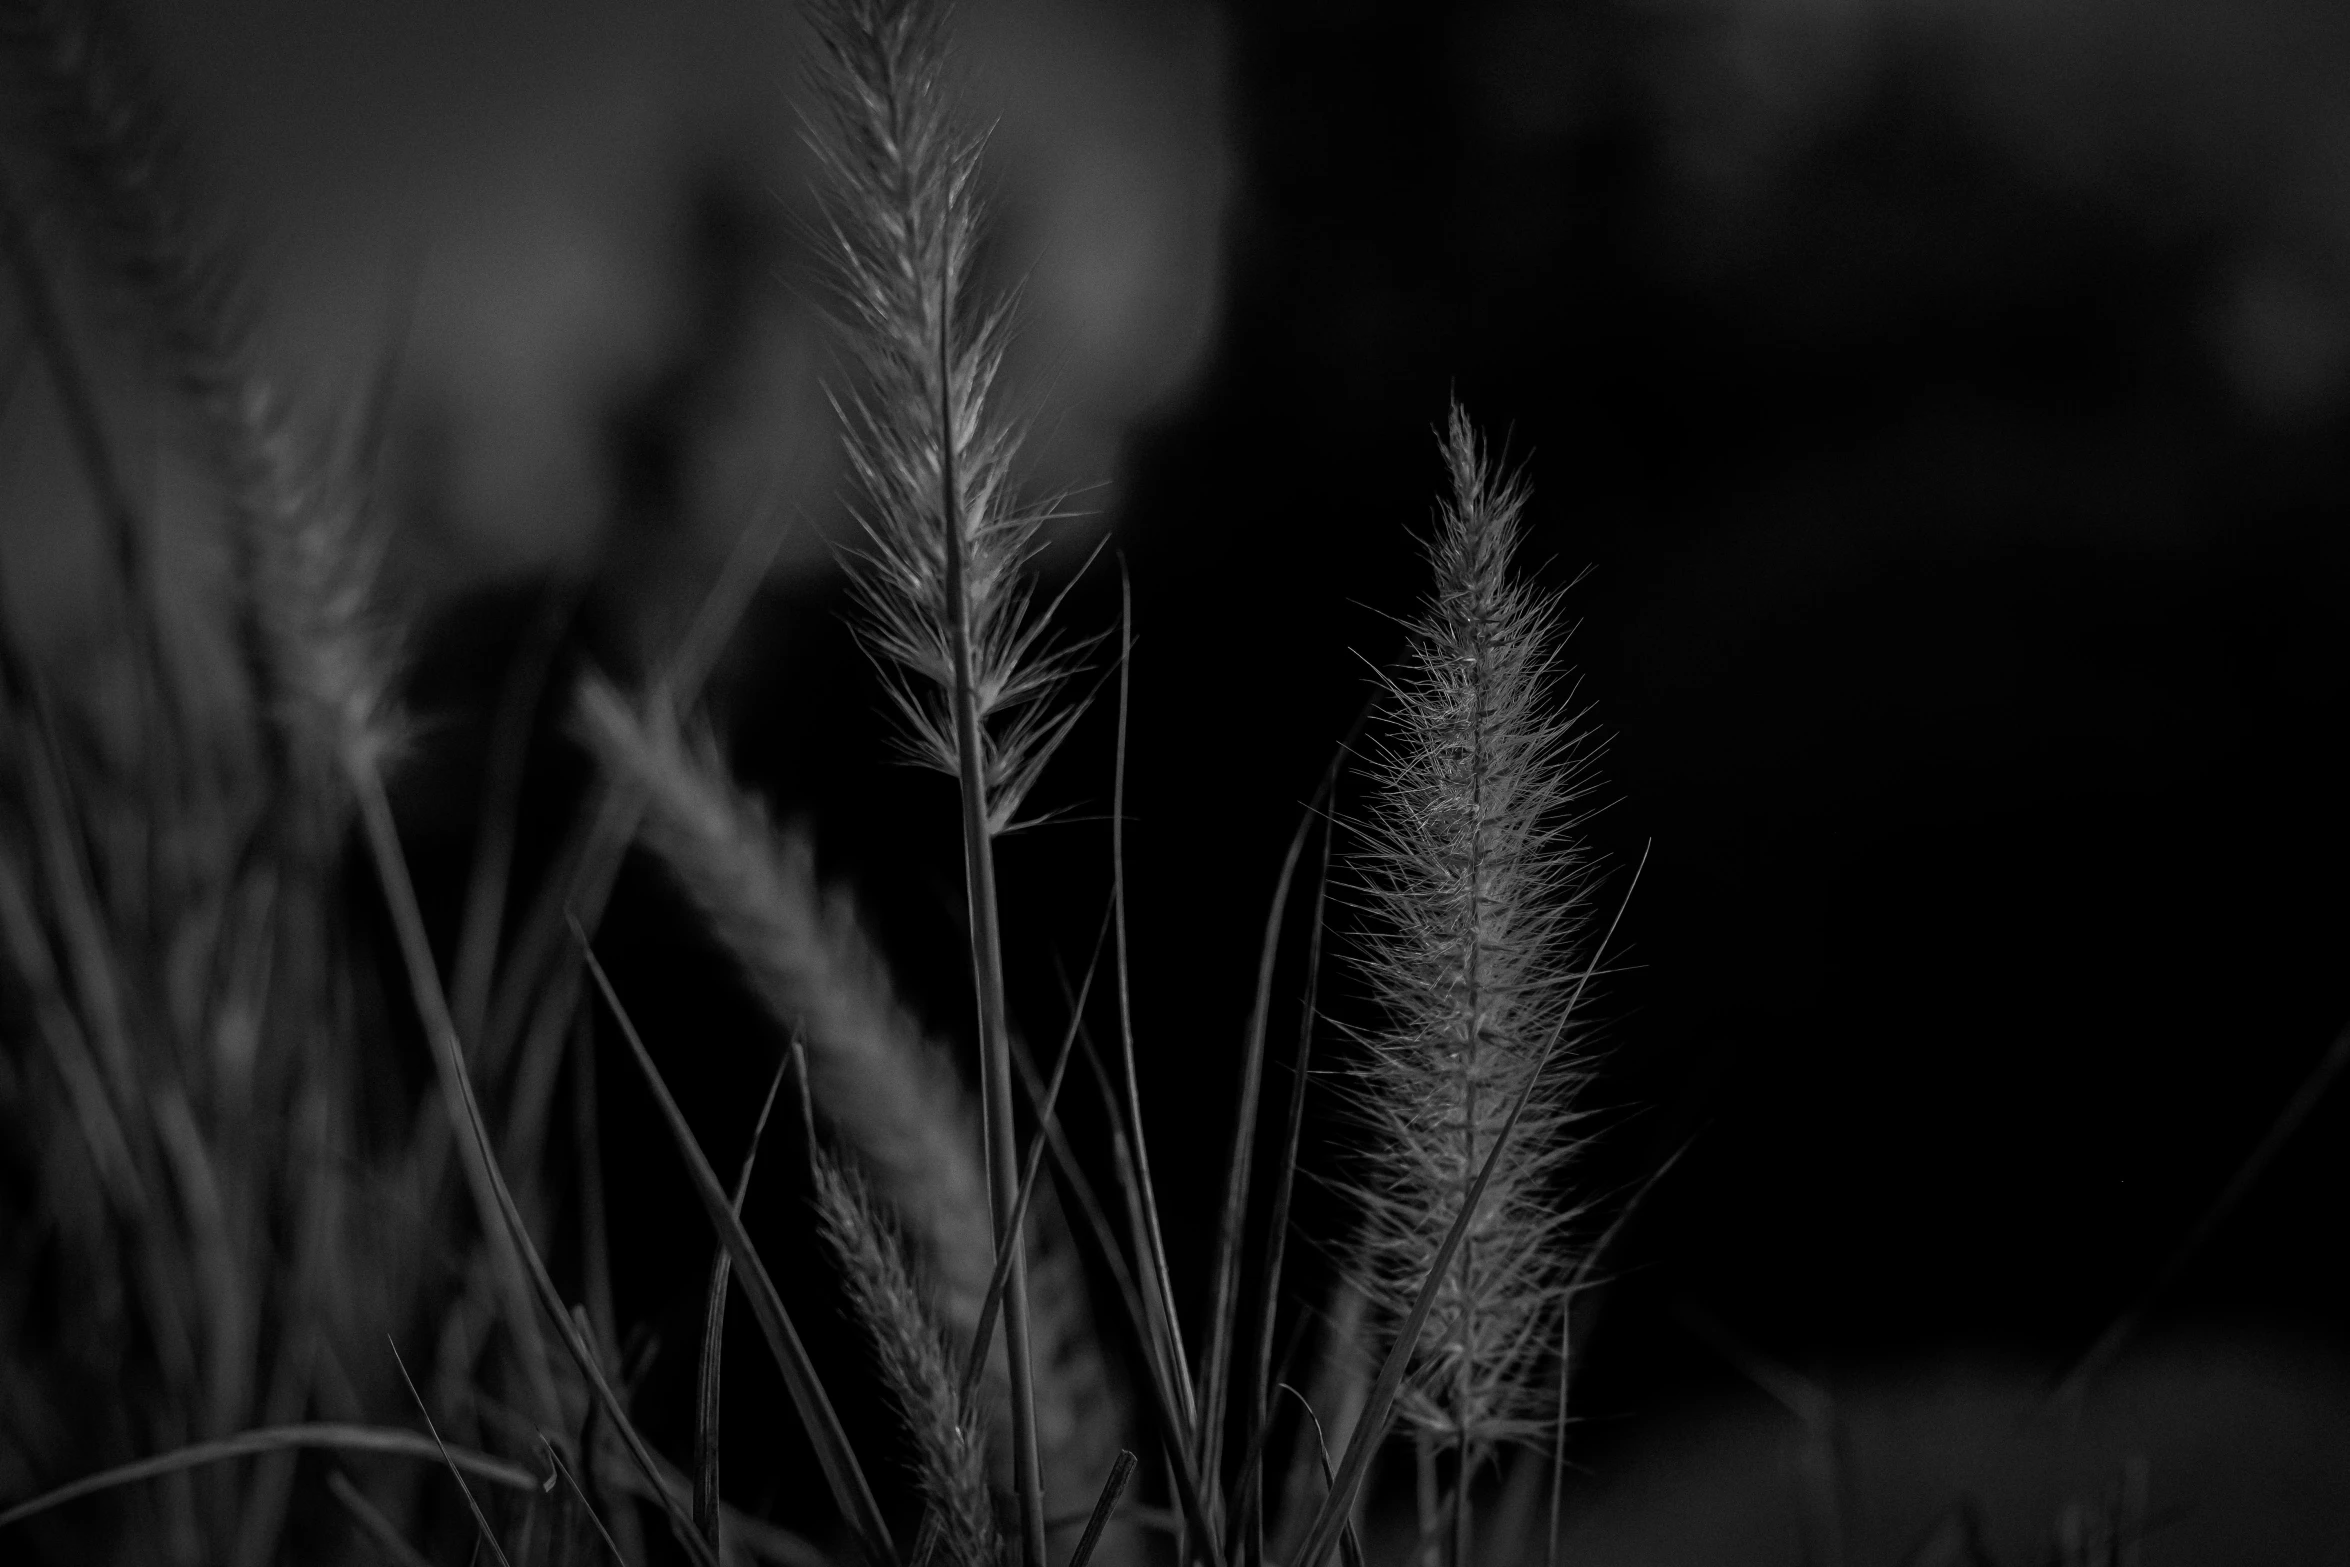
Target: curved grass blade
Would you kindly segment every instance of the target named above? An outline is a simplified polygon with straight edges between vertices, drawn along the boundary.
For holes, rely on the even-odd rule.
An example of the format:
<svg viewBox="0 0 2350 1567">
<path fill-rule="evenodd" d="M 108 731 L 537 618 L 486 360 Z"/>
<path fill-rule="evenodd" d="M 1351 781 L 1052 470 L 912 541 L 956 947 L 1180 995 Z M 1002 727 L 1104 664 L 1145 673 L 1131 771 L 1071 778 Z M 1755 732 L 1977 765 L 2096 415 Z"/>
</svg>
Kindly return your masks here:
<svg viewBox="0 0 2350 1567">
<path fill-rule="evenodd" d="M 1120 1177 L 1125 1186 L 1139 1264 L 1151 1286 L 1145 1339 L 1179 1401 L 1182 1424 L 1189 1434 L 1196 1424 L 1192 1377 L 1181 1333 L 1152 1182 L 1142 1117 L 1135 1056 L 1126 904 L 1125 835 L 1130 671 L 1134 644 L 1131 582 L 1120 556 L 1121 600 L 1118 713 L 1112 801 L 1112 860 L 1124 1105 L 1113 1109 L 1112 1120 L 1119 1123 Z"/>
<path fill-rule="evenodd" d="M 1303 1394 L 1290 1384 L 1282 1382 L 1278 1390 L 1287 1392 L 1298 1401 L 1312 1430 L 1326 1487 L 1334 1487 L 1335 1479 L 1325 1433 L 1315 1410 Z M 1365 1567 L 1362 1548 L 1351 1518 L 1345 1526 L 1341 1538 L 1341 1551 L 1344 1567 Z"/>
<path fill-rule="evenodd" d="M 741 1276 L 741 1282 L 811 1438 L 826 1479 L 845 1520 L 875 1563 L 895 1567 L 899 1559 L 877 1504 L 820 1380 L 762 1260 L 728 1200 L 689 1126 L 585 935 L 575 920 L 571 928 L 587 970 L 619 1024 L 684 1159 L 698 1195 Z"/>
<path fill-rule="evenodd" d="M 1292 1567 L 1319 1567 L 1328 1553 L 1388 1425 L 1412 1352 L 1455 1254 L 1468 1231 L 1495 1172 L 1575 1010 L 1636 889 L 1648 857 L 1645 849 L 1625 896 L 1559 1020 L 1513 1104 L 1422 1281 L 1412 1308 L 1380 1369 L 1330 1488 Z"/>
<path fill-rule="evenodd" d="M 694 1523 L 714 1552 L 720 1548 L 719 1515 L 721 1372 L 724 1326 L 732 1259 L 722 1245 L 712 1265 L 705 1312 L 704 1334 L 698 1370 L 694 1484 L 692 1508 Z M 772 1109 L 793 1055 L 787 1051 L 780 1059 L 765 1096 L 732 1193 L 731 1208 L 739 1218 Z"/>
<path fill-rule="evenodd" d="M 1318 791 L 1315 802 L 1306 809 L 1287 847 L 1267 914 L 1242 1066 L 1240 1098 L 1233 1129 L 1228 1179 L 1217 1231 L 1211 1286 L 1209 1333 L 1201 1365 L 1202 1387 L 1199 1394 L 1199 1466 L 1213 1500 L 1221 1497 L 1220 1464 L 1238 1301 L 1240 1252 L 1243 1244 L 1263 1076 L 1264 1047 L 1281 932 L 1294 877 L 1322 798 Z"/>
<path fill-rule="evenodd" d="M 372 1453 L 440 1463 L 444 1450 L 428 1438 L 403 1428 L 334 1423 L 309 1423 L 256 1429 L 226 1438 L 193 1444 L 86 1476 L 0 1511 L 1 1529 L 87 1496 L 198 1467 L 266 1453 L 300 1448 Z M 538 1476 L 516 1464 L 465 1448 L 446 1448 L 447 1460 L 477 1477 L 515 1489 L 533 1489 L 540 1483 Z"/>
</svg>

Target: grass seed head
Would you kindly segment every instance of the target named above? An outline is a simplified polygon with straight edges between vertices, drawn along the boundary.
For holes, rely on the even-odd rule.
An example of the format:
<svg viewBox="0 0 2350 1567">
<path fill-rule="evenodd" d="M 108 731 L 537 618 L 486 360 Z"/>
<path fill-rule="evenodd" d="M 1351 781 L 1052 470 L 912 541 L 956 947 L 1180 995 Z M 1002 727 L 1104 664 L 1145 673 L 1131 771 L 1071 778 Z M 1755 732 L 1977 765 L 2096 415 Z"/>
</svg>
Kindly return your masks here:
<svg viewBox="0 0 2350 1567">
<path fill-rule="evenodd" d="M 1415 1376 L 1400 1406 L 1406 1423 L 1430 1436 L 1479 1449 L 1541 1429 L 1543 1334 L 1564 1275 L 1566 1215 L 1557 1186 L 1568 1153 L 1575 1056 L 1570 1000 L 1584 960 L 1577 947 L 1587 921 L 1593 856 L 1576 832 L 1594 744 L 1554 695 L 1563 632 L 1556 597 L 1511 575 L 1526 492 L 1518 481 L 1498 475 L 1464 413 L 1454 408 L 1443 441 L 1453 491 L 1427 548 L 1435 582 L 1387 692 L 1395 717 L 1372 762 L 1373 797 L 1358 866 L 1370 922 L 1357 962 L 1384 1020 L 1370 1032 L 1355 1103 L 1372 1136 L 1357 1194 L 1364 1216 L 1352 1263 L 1376 1317 L 1400 1323 L 1513 1104 L 1555 1031 L 1568 1031 L 1483 1200 L 1420 1335 Z"/>
</svg>

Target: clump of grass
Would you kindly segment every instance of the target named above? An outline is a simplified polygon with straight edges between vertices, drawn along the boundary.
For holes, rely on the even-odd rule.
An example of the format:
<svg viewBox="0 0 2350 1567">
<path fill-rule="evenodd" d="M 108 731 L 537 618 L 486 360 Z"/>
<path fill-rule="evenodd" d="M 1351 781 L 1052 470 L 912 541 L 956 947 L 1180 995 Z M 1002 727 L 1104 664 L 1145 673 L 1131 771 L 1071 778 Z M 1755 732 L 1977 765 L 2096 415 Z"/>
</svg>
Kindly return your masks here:
<svg viewBox="0 0 2350 1567">
<path fill-rule="evenodd" d="M 987 1481 L 983 1435 L 976 1410 L 962 1397 L 948 1344 L 911 1272 L 895 1228 L 860 1175 L 818 1151 L 815 1167 L 815 1192 L 822 1229 L 838 1259 L 856 1313 L 873 1338 L 882 1375 L 915 1441 L 917 1477 L 926 1507 L 918 1559 L 934 1555 L 948 1567 L 994 1567 L 999 1537 Z"/>
<path fill-rule="evenodd" d="M 1087 1559 L 1106 1537 L 1134 1466 L 1060 1213 L 1083 1219 L 1142 1349 L 1140 1378 L 1178 1509 L 1164 1524 L 1182 1565 L 1261 1567 L 1268 1525 L 1299 1567 L 1357 1548 L 1346 1521 L 1393 1418 L 1453 1453 L 1453 1567 L 1470 1559 L 1468 1490 L 1479 1461 L 1542 1428 L 1546 1326 L 1566 1291 L 1563 1200 L 1592 864 L 1572 833 L 1589 747 L 1555 705 L 1556 602 L 1510 576 L 1524 492 L 1497 476 L 1457 410 L 1445 437 L 1454 490 L 1431 550 L 1438 586 L 1393 684 L 1394 736 L 1373 760 L 1362 970 L 1386 1011 L 1354 1095 L 1392 1175 L 1370 1188 L 1351 1282 L 1366 1319 L 1326 1337 L 1385 1351 L 1375 1378 L 1300 1376 L 1344 1393 L 1307 1407 L 1286 1517 L 1267 1519 L 1277 1302 L 1298 1284 L 1285 1246 L 1315 1030 L 1324 902 L 1317 891 L 1293 1090 L 1268 1206 L 1250 1172 L 1287 905 L 1318 801 L 1281 867 L 1265 932 L 1201 1346 L 1187 1345 L 1155 1207 L 1135 1073 L 1121 821 L 1114 841 L 1122 1082 L 1096 1059 L 1119 1190 L 1105 1205 L 1056 1121 L 1059 1086 L 1087 1022 L 1081 992 L 1025 1157 L 1014 1141 L 1013 1061 L 993 856 L 1082 708 L 1064 688 L 1076 663 L 1027 587 L 1043 514 L 1012 494 L 1013 433 L 991 392 L 1011 315 L 977 280 L 979 144 L 953 118 L 943 9 L 925 0 L 817 0 L 817 149 L 837 293 L 860 379 L 839 393 L 862 532 L 849 560 L 860 621 L 910 757 L 957 783 L 981 1088 L 976 1101 L 898 993 L 846 898 L 819 888 L 805 835 L 781 830 L 679 726 L 718 634 L 696 635 L 642 710 L 589 680 L 575 711 L 605 779 L 501 963 L 510 841 L 478 866 L 453 986 L 444 986 L 385 787 L 398 747 L 394 621 L 377 606 L 365 466 L 300 420 L 262 368 L 245 280 L 189 187 L 167 114 L 109 13 L 49 0 L 0 1 L 88 247 L 151 327 L 219 484 L 228 581 L 192 618 L 233 655 L 234 697 L 182 690 L 149 561 L 153 523 L 130 500 L 51 302 L 57 296 L 11 192 L 0 189 L 0 233 L 108 526 L 125 675 L 76 709 L 0 637 L 0 948 L 36 1057 L 0 1057 L 0 1107 L 14 1160 L 0 1189 L 18 1322 L 61 1300 L 90 1309 L 8 1337 L 0 1361 L 11 1491 L 118 1464 L 0 1516 L 0 1528 L 111 1486 L 154 1482 L 119 1530 L 74 1537 L 81 1556 L 258 1563 L 284 1554 L 299 1450 L 443 1457 L 465 1490 L 464 1536 L 526 1563 L 643 1549 L 628 1493 L 657 1507 L 684 1557 L 714 1567 L 747 1540 L 800 1562 L 822 1555 L 718 1501 L 719 1344 L 729 1289 L 745 1295 L 807 1428 L 852 1549 L 878 1567 L 901 1555 L 742 1214 L 749 1165 L 728 1196 L 587 941 L 626 843 L 642 838 L 686 893 L 781 1029 L 804 1042 L 808 1092 L 832 1134 L 813 1171 L 818 1220 L 912 1441 L 925 1511 L 916 1562 L 1046 1564 L 1049 1500 Z M 544 1124 L 580 1016 L 564 930 L 619 1025 L 722 1248 L 710 1274 L 691 1480 L 650 1448 L 620 1384 L 601 1216 L 592 1056 L 575 1051 L 585 1311 L 550 1273 L 541 1210 L 558 1207 Z M 385 903 L 438 1099 L 372 1098 L 356 996 L 376 970 L 346 858 L 357 846 Z M 362 1421 L 406 1419 L 378 1351 L 387 1336 L 438 1341 L 429 1437 Z M 336 1474 L 330 1498 L 377 1543 L 430 1532 L 413 1486 L 387 1502 Z M 472 1478 L 525 1492 L 550 1467 L 516 1538 Z M 731 574 L 707 622 L 725 624 L 748 590 Z M 74 1418 L 94 1387 L 118 1393 L 99 1423 Z M 1049 1152 L 1063 1198 L 1035 1184 Z"/>
<path fill-rule="evenodd" d="M 347 877 L 345 840 L 359 824 L 396 917 L 414 915 L 382 778 L 401 741 L 394 694 L 400 629 L 374 592 L 382 539 L 363 450 L 319 419 L 299 417 L 263 363 L 252 283 L 124 21 L 107 5 L 11 0 L 0 12 L 15 122 L 41 157 L 33 191 L 72 220 L 66 245 L 48 243 L 14 185 L 0 191 L 0 244 L 110 543 L 98 603 L 109 618 L 108 677 L 63 687 L 0 634 L 0 720 L 10 732 L 0 790 L 0 899 L 11 1011 L 33 1018 L 46 1060 L 14 1082 L 5 1117 L 13 1168 L 5 1197 L 24 1279 L 42 1281 L 56 1315 L 18 1315 L 5 1332 L 12 1478 L 179 1452 L 259 1459 L 233 1469 L 166 1465 L 114 1530 L 94 1520 L 74 1549 L 96 1557 L 113 1537 L 142 1559 L 260 1562 L 274 1558 L 290 1524 L 295 1452 L 307 1446 L 367 1447 L 362 1420 L 385 1389 L 384 1336 L 456 1319 L 467 1273 L 504 1286 L 509 1359 L 467 1332 L 459 1386 L 508 1367 L 554 1430 L 572 1424 L 538 1345 L 538 1323 L 485 1163 L 466 1160 L 482 1225 L 468 1236 L 441 1197 L 429 1125 L 399 1091 L 387 1032 L 361 1023 L 361 994 L 373 985 L 362 885 Z M 125 481 L 58 277 L 77 263 L 95 274 L 109 327 L 131 326 L 153 345 L 191 451 L 216 483 L 208 527 L 228 565 L 223 579 L 158 584 L 152 562 L 159 525 Z"/>
<path fill-rule="evenodd" d="M 55 249 L 40 244 L 18 191 L 0 192 L 7 259 L 110 543 L 103 605 L 119 640 L 102 654 L 112 676 L 63 690 L 10 639 L 0 665 L 0 720 L 7 730 L 0 878 L 11 1000 L 42 1045 L 9 1098 L 11 1272 L 44 1283 L 61 1312 L 8 1323 L 5 1377 L 17 1477 L 66 1457 L 90 1466 L 302 1421 L 316 1406 L 355 1405 L 353 1344 L 373 1343 L 418 1294 L 425 1246 L 365 1241 L 392 1180 L 348 1160 L 368 1119 L 357 1061 L 320 1041 L 353 1038 L 352 950 L 340 914 L 335 842 L 350 810 L 338 763 L 389 749 L 388 648 L 366 606 L 374 556 L 346 453 L 297 429 L 260 369 L 233 249 L 197 212 L 194 183 L 128 35 L 107 10 L 18 0 L 0 12 L 14 103 L 49 158 L 40 189 L 77 219 L 78 254 L 156 341 L 221 488 L 232 566 L 225 607 L 198 597 L 195 616 L 167 614 L 153 570 L 154 525 L 124 480 L 62 306 Z M 274 1554 L 289 1509 L 292 1447 L 276 1444 L 242 1471 L 174 1472 L 120 1517 L 120 1537 L 165 1560 L 264 1561 Z M 239 649 L 247 687 L 230 701 L 189 687 L 209 636 Z"/>
</svg>

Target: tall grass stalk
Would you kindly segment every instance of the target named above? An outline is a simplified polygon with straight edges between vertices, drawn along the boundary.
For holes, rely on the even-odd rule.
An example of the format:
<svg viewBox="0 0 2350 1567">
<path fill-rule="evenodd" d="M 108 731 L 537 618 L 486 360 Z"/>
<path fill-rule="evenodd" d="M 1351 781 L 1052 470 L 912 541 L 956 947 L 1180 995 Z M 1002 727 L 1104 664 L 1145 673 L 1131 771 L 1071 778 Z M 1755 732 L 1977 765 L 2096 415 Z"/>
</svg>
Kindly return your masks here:
<svg viewBox="0 0 2350 1567">
<path fill-rule="evenodd" d="M 1032 613 L 1022 575 L 1043 518 L 1010 499 L 1011 434 L 990 403 L 1009 317 L 1005 304 L 976 298 L 978 141 L 956 130 L 949 111 L 942 8 L 925 0 L 821 0 L 811 8 L 821 47 L 815 80 L 823 105 L 810 141 L 828 178 L 828 214 L 841 299 L 865 373 L 865 385 L 839 399 L 847 423 L 849 460 L 864 495 L 864 544 L 852 565 L 867 642 L 894 672 L 890 685 L 911 756 L 956 778 L 961 794 L 966 885 L 981 1051 L 988 1190 L 997 1246 L 1015 1251 L 1003 1313 L 1012 1406 L 1014 1472 L 1023 1567 L 1045 1567 L 1045 1518 L 1034 1405 L 1028 1280 L 1011 1211 L 1018 1180 L 994 847 L 1077 712 L 1053 701 L 1068 666 L 1046 643 L 1047 617 Z"/>
</svg>

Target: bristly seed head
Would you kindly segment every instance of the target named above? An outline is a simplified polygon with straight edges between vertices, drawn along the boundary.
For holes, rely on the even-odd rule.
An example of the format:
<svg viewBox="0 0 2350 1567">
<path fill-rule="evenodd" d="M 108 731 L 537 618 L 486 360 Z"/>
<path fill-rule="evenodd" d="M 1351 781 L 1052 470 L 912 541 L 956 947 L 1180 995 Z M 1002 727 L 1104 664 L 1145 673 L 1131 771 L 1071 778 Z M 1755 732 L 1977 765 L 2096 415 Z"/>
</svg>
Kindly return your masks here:
<svg viewBox="0 0 2350 1567">
<path fill-rule="evenodd" d="M 859 1173 L 816 1150 L 815 1193 L 821 1228 L 839 1258 L 851 1308 L 872 1340 L 883 1380 L 899 1404 L 913 1440 L 915 1477 L 926 1505 L 926 1531 L 936 1544 L 931 1559 L 945 1567 L 996 1567 L 1002 1553 L 989 1492 L 982 1431 L 974 1410 L 958 1401 L 958 1382 L 946 1341 L 913 1276 L 897 1232 Z"/>
<path fill-rule="evenodd" d="M 1496 475 L 1464 413 L 1455 406 L 1444 439 L 1453 492 L 1429 547 L 1436 584 L 1387 692 L 1395 707 L 1393 731 L 1372 759 L 1374 794 L 1359 864 L 1370 922 L 1358 960 L 1385 1021 L 1372 1031 L 1354 1102 L 1374 1134 L 1357 1193 L 1365 1215 L 1353 1272 L 1391 1333 L 1399 1328 L 1518 1096 L 1537 1071 L 1549 1042 L 1566 1030 L 1468 1229 L 1418 1339 L 1414 1379 L 1398 1407 L 1409 1426 L 1477 1451 L 1542 1429 L 1544 1332 L 1564 1277 L 1567 1209 L 1558 1190 L 1579 1069 L 1570 1010 L 1581 970 L 1593 856 L 1576 834 L 1595 744 L 1551 694 L 1562 636 L 1556 597 L 1510 576 L 1525 495 L 1521 483 Z"/>
</svg>

